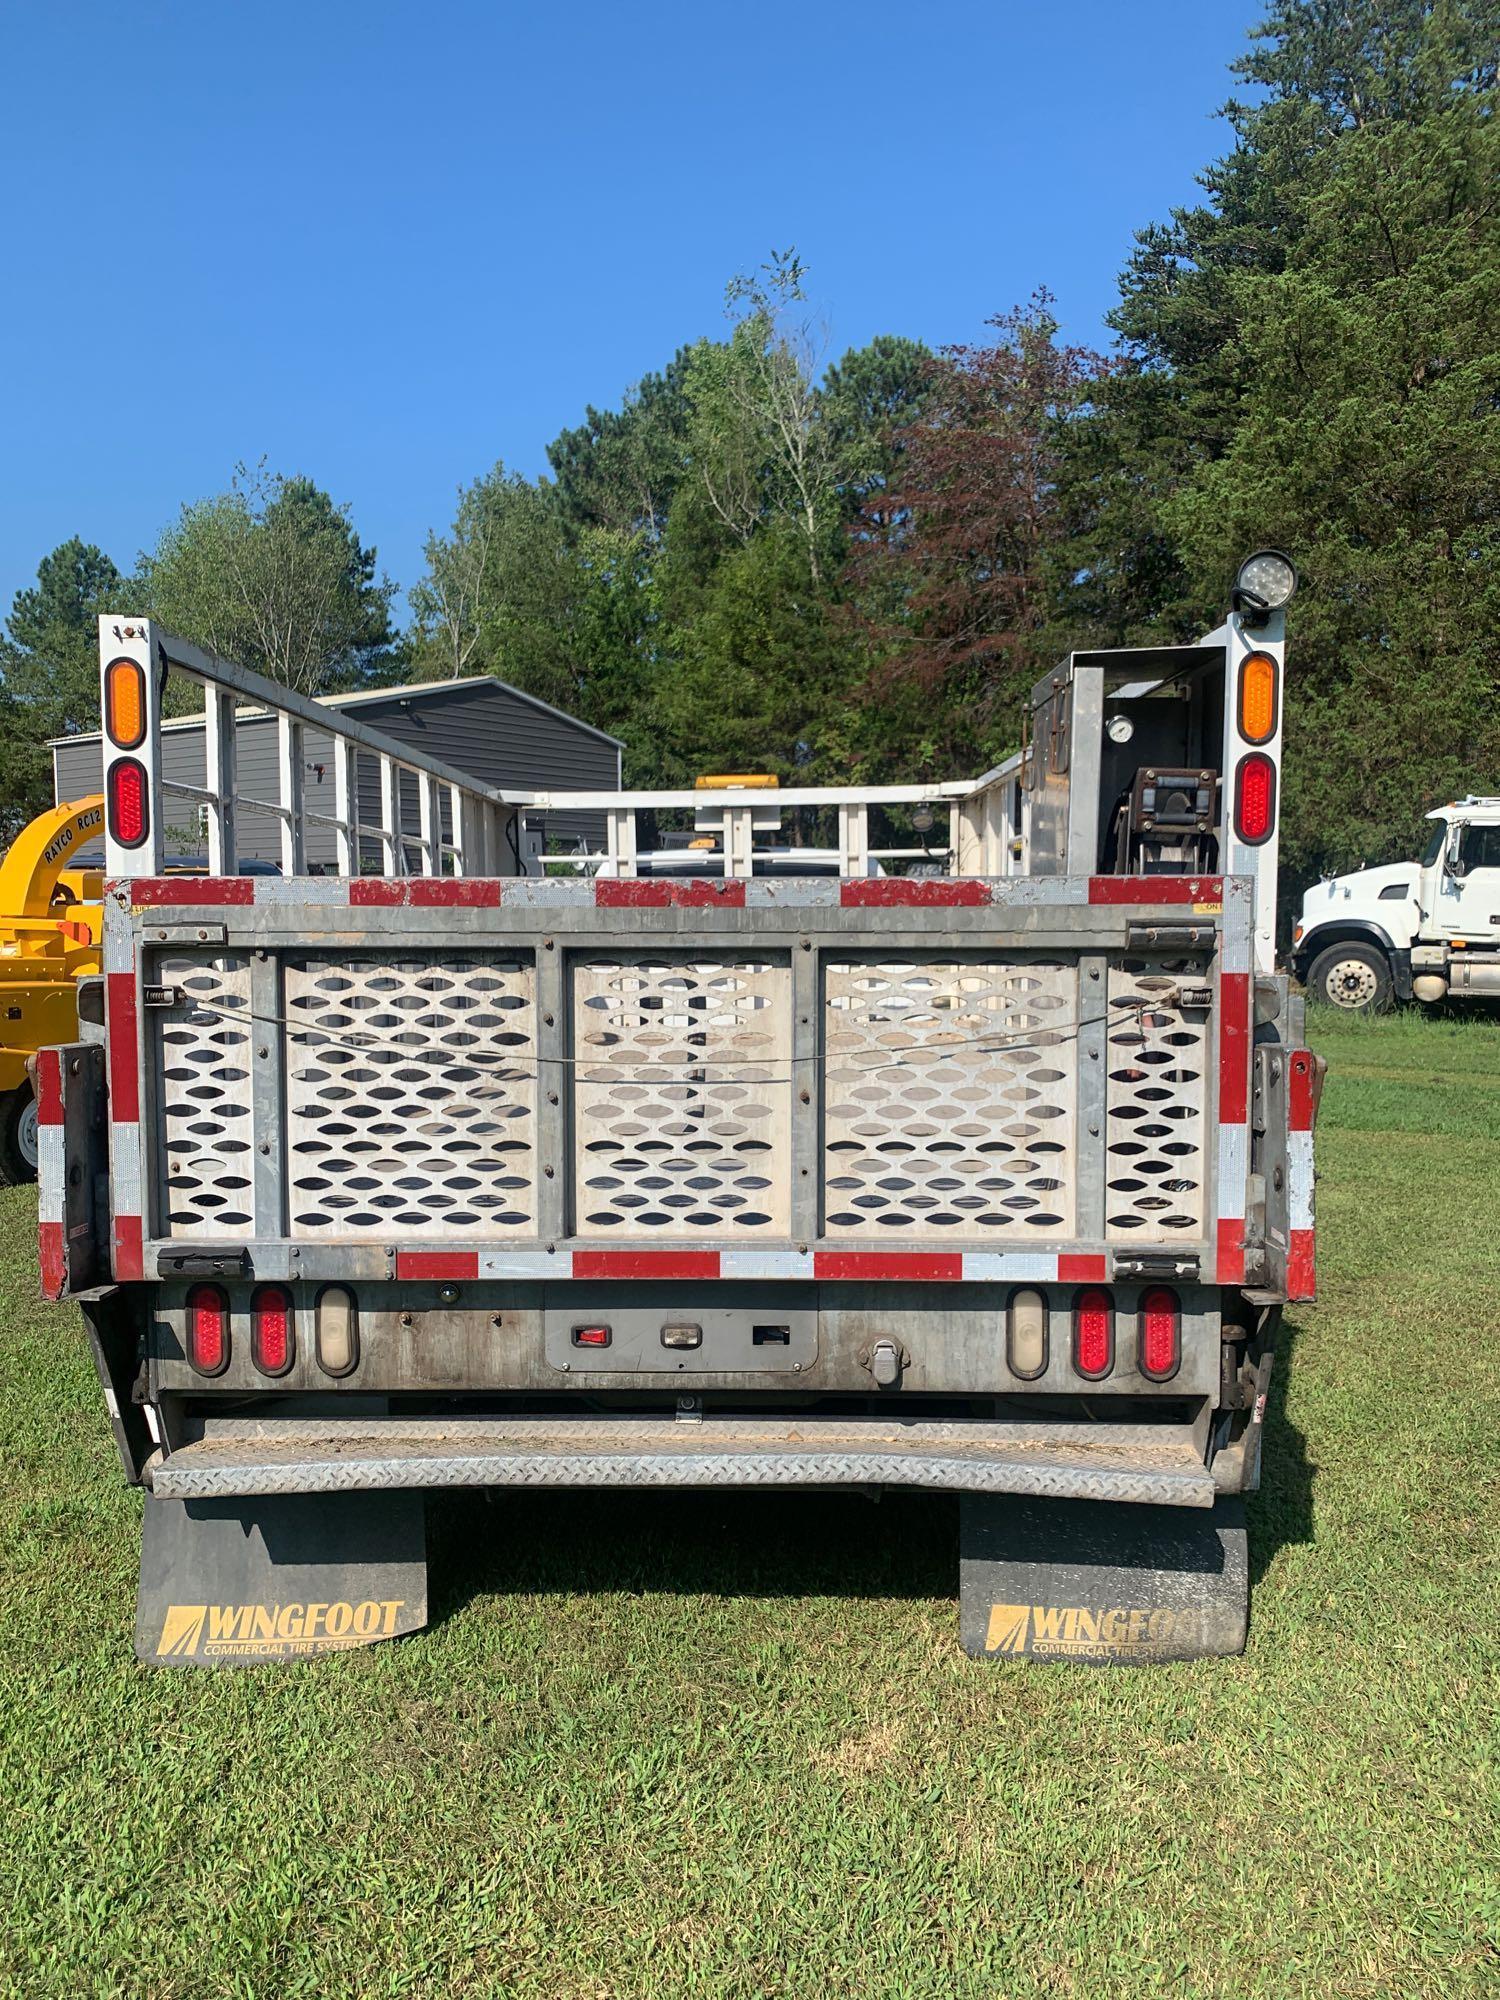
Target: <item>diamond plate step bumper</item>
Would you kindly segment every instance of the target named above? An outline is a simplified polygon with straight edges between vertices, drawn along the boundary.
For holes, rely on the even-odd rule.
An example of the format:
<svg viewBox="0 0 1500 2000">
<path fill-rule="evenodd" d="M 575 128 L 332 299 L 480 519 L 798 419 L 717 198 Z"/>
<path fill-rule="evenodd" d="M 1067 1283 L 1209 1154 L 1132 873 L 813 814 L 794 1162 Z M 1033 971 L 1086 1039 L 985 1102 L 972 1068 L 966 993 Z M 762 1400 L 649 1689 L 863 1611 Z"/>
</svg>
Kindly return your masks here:
<svg viewBox="0 0 1500 2000">
<path fill-rule="evenodd" d="M 553 1417 L 507 1420 L 328 1422 L 231 1420 L 213 1424 L 205 1436 L 151 1462 L 145 1476 L 155 1496 L 182 1500 L 284 1494 L 482 1486 L 705 1487 L 886 1485 L 1054 1499 L 1089 1499 L 1183 1508 L 1209 1508 L 1215 1500 L 1214 1482 L 1190 1427 L 827 1419 L 579 1420 Z"/>
</svg>

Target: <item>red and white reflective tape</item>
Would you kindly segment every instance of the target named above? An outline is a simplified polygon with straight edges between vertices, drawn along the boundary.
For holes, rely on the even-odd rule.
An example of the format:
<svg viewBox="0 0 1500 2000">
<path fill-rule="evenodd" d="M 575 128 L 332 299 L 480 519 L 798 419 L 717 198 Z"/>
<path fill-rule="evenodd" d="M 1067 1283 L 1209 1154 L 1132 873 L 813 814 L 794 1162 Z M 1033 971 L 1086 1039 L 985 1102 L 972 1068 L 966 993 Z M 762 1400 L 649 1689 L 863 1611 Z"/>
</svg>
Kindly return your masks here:
<svg viewBox="0 0 1500 2000">
<path fill-rule="evenodd" d="M 1248 931 L 1241 923 L 1226 924 L 1221 946 L 1219 989 L 1216 1163 L 1217 1218 L 1215 1237 L 1215 1269 L 1219 1284 L 1240 1286 L 1245 1280 L 1245 1244 L 1250 1148 L 1253 983 L 1250 968 Z"/>
<path fill-rule="evenodd" d="M 349 907 L 476 908 L 499 908 L 501 900 L 501 880 L 488 878 L 385 878 L 352 878 L 345 883 Z"/>
<path fill-rule="evenodd" d="M 125 888 L 135 908 L 184 906 L 209 907 L 249 906 L 255 902 L 256 877 L 200 877 L 170 876 L 131 878 L 120 884 L 110 883 L 108 889 Z"/>
<path fill-rule="evenodd" d="M 1030 905 L 1043 898 L 1050 904 L 1132 908 L 1191 905 L 1215 916 L 1223 905 L 1224 883 L 1222 877 L 1126 877 L 909 880 L 905 878 L 590 878 L 318 877 L 314 878 L 169 876 L 126 878 L 108 887 L 122 891 L 135 909 L 276 906 L 406 909 L 482 909 L 588 905 L 623 909 L 805 907 L 856 909 L 949 909 Z"/>
<path fill-rule="evenodd" d="M 66 1178 L 62 1054 L 58 1048 L 44 1048 L 37 1053 L 35 1065 L 38 1132 L 39 1257 L 43 1295 L 50 1299 L 60 1299 L 68 1288 L 65 1225 Z"/>
<path fill-rule="evenodd" d="M 456 1281 L 476 1278 L 479 1274 L 479 1253 L 472 1251 L 398 1251 L 395 1260 L 397 1278 L 411 1280 Z"/>
<path fill-rule="evenodd" d="M 916 1250 L 717 1250 L 650 1248 L 625 1250 L 571 1249 L 553 1251 L 517 1247 L 492 1249 L 397 1250 L 394 1273 L 399 1280 L 450 1282 L 485 1279 L 671 1281 L 738 1279 L 837 1282 L 1008 1282 L 1089 1283 L 1109 1280 L 1106 1253 L 966 1252 L 927 1248 Z"/>
<path fill-rule="evenodd" d="M 1222 877 L 1107 876 L 1089 878 L 1087 899 L 1091 905 L 1129 907 L 1159 904 L 1181 904 L 1204 905 L 1204 914 L 1217 914 L 1223 900 L 1224 884 Z"/>
<path fill-rule="evenodd" d="M 142 1057 L 139 1032 L 138 975 L 129 932 L 106 921 L 104 955 L 106 1063 L 110 1121 L 109 1148 L 112 1216 L 111 1274 L 119 1283 L 143 1278 L 144 1199 L 140 1123 L 140 1078 Z M 225 879 L 223 886 L 237 886 L 241 878 Z"/>
<path fill-rule="evenodd" d="M 1288 1224 L 1287 1291 L 1290 1301 L 1310 1301 L 1316 1296 L 1313 1131 L 1316 1107 L 1316 1060 L 1308 1050 L 1294 1050 L 1289 1058 L 1288 1085 L 1289 1124 L 1288 1139 Z"/>
</svg>

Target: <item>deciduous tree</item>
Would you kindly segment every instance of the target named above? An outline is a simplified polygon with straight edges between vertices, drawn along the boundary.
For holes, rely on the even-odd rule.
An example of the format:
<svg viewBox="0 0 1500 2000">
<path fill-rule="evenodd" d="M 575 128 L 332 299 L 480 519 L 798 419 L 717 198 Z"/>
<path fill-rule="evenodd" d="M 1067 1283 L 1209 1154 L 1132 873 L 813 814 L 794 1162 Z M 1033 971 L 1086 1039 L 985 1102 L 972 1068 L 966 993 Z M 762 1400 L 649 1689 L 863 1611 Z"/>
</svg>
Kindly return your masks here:
<svg viewBox="0 0 1500 2000">
<path fill-rule="evenodd" d="M 251 471 L 239 466 L 228 492 L 185 507 L 141 565 L 141 579 L 153 614 L 182 635 L 307 694 L 349 688 L 379 675 L 395 642 L 389 615 L 395 586 L 378 574 L 376 550 L 363 545 L 345 509 L 307 478 L 267 474 L 263 464 Z"/>
<path fill-rule="evenodd" d="M 1059 646 L 1063 578 L 1058 564 L 1067 529 L 1058 494 L 1069 425 L 1086 405 L 1102 366 L 1097 355 L 1060 343 L 1049 295 L 1040 292 L 1029 305 L 991 320 L 997 338 L 985 346 L 952 346 L 928 362 L 921 418 L 903 431 L 900 464 L 891 482 L 868 499 L 855 529 L 855 567 L 884 632 L 886 658 L 877 683 L 915 683 L 948 712 L 955 753 L 967 750 L 964 762 L 1017 744 L 1025 692 Z"/>
</svg>

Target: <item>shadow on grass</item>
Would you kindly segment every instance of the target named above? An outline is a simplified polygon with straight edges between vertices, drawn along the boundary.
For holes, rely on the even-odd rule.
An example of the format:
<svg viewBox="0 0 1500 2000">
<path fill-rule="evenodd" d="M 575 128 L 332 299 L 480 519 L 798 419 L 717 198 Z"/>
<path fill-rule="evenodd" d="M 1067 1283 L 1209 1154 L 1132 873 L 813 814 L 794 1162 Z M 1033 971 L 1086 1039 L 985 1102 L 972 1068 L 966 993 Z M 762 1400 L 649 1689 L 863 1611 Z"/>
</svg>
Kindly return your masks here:
<svg viewBox="0 0 1500 2000">
<path fill-rule="evenodd" d="M 889 1490 L 877 1504 L 856 1494 L 770 1491 L 622 1491 L 553 1489 L 439 1494 L 429 1497 L 429 1546 L 434 1624 L 475 1595 L 538 1592 L 647 1594 L 660 1592 L 735 1597 L 956 1598 L 958 1576 L 958 1507 L 956 1495 Z"/>
<path fill-rule="evenodd" d="M 1262 1454 L 1260 1490 L 1250 1498 L 1247 1509 L 1248 1549 L 1252 1590 L 1282 1547 L 1314 1541 L 1313 1486 L 1316 1468 L 1307 1456 L 1306 1439 L 1287 1414 L 1286 1400 L 1299 1332 L 1296 1322 L 1284 1319 L 1276 1335 L 1276 1361 L 1268 1394 Z"/>
</svg>

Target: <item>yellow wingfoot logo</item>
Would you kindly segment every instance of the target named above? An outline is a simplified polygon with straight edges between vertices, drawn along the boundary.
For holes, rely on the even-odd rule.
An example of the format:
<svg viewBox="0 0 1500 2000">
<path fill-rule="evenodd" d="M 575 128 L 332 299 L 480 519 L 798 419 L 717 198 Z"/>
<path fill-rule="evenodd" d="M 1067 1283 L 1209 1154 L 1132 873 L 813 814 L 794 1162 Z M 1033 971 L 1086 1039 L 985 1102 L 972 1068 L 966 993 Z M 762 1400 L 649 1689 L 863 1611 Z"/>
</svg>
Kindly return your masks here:
<svg viewBox="0 0 1500 2000">
<path fill-rule="evenodd" d="M 993 1603 L 985 1643 L 985 1652 L 1040 1657 L 1114 1658 L 1147 1657 L 1171 1649 L 1199 1649 L 1204 1643 L 1203 1615 L 1198 1609 L 1167 1607 L 1146 1608 L 1020 1605 Z"/>
<path fill-rule="evenodd" d="M 207 1605 L 170 1605 L 166 1611 L 157 1653 L 163 1657 L 290 1657 L 346 1648 L 395 1634 L 404 1599 L 273 1604 Z"/>
<path fill-rule="evenodd" d="M 1030 1617 L 1030 1607 L 1025 1605 L 995 1604 L 992 1609 L 987 1632 L 986 1652 L 1020 1653 L 1025 1651 Z"/>
</svg>

